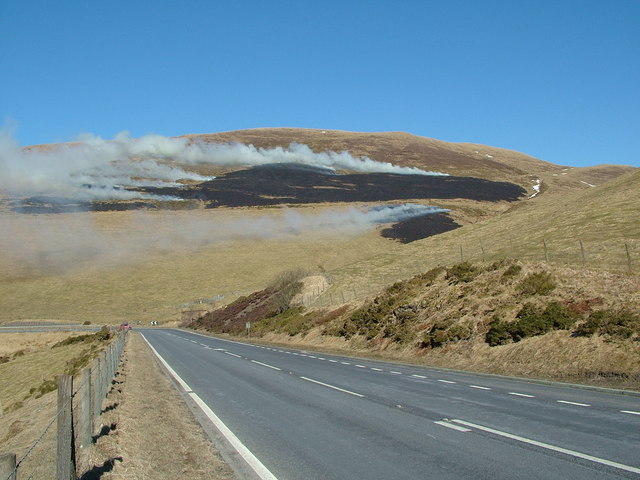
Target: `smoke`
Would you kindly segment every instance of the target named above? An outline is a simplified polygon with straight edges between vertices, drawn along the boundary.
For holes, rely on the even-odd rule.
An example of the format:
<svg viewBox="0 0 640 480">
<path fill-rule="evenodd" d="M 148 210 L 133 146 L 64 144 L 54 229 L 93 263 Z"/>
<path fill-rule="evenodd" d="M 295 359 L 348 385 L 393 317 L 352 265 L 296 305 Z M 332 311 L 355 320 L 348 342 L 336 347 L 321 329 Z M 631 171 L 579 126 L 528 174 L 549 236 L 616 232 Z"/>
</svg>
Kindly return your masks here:
<svg viewBox="0 0 640 480">
<path fill-rule="evenodd" d="M 408 218 L 447 211 L 439 208 L 413 204 L 379 206 L 361 209 L 353 207 L 324 210 L 316 214 L 285 208 L 276 213 L 230 217 L 228 213 L 215 211 L 133 212 L 129 219 L 107 230 L 96 225 L 96 217 L 89 213 L 60 214 L 52 216 L 8 214 L 0 214 L 0 229 L 8 234 L 0 236 L 0 264 L 10 269 L 6 277 L 21 274 L 60 274 L 86 267 L 109 267 L 143 259 L 149 254 L 204 247 L 231 241 L 256 239 L 271 240 L 287 240 L 311 234 L 315 237 L 323 235 L 339 238 L 359 235 L 383 223 L 397 222 Z"/>
<path fill-rule="evenodd" d="M 76 143 L 55 145 L 47 148 L 21 148 L 4 128 L 0 133 L 0 193 L 16 196 L 43 195 L 61 196 L 79 201 L 144 199 L 161 200 L 176 200 L 172 198 L 135 191 L 136 186 L 179 186 L 185 181 L 204 181 L 213 179 L 188 170 L 189 165 L 204 164 L 222 166 L 250 166 L 277 163 L 296 163 L 332 169 L 341 169 L 360 172 L 378 172 L 402 174 L 443 175 L 436 172 L 427 172 L 414 167 L 403 167 L 373 160 L 367 157 L 353 157 L 347 152 L 314 152 L 306 145 L 291 142 L 288 148 L 277 147 L 268 149 L 236 143 L 226 144 L 209 144 L 184 138 L 169 138 L 153 134 L 134 139 L 125 131 L 108 141 L 93 135 L 83 135 Z M 167 163 L 170 161 L 180 163 L 181 167 Z"/>
</svg>

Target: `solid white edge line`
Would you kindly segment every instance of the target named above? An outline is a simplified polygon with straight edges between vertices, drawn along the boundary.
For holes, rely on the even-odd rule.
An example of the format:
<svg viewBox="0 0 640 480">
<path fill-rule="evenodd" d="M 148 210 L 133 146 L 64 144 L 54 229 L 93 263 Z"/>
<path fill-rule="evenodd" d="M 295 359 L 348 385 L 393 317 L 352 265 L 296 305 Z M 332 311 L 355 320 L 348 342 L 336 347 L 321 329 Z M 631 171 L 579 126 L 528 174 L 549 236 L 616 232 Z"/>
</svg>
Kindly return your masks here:
<svg viewBox="0 0 640 480">
<path fill-rule="evenodd" d="M 276 370 L 281 371 L 282 369 L 271 365 L 254 360 L 251 360 L 251 362 L 268 368 Z"/>
<path fill-rule="evenodd" d="M 472 430 L 471 429 L 460 426 L 443 421 L 434 421 L 434 423 L 439 425 L 459 431 L 464 432 L 469 432 Z"/>
<path fill-rule="evenodd" d="M 307 381 L 324 386 L 329 388 L 349 394 L 355 396 L 363 398 L 365 396 L 363 395 L 358 393 L 343 389 L 339 387 L 321 382 L 307 377 L 301 376 L 300 378 Z"/>
<path fill-rule="evenodd" d="M 567 401 L 561 400 L 557 400 L 557 403 L 561 403 L 571 405 L 584 407 L 588 407 L 591 405 L 582 403 Z"/>
<path fill-rule="evenodd" d="M 162 364 L 169 372 L 173 377 L 187 393 L 193 392 L 187 383 L 183 381 L 167 362 L 163 358 L 150 343 L 142 333 L 140 333 L 141 336 L 146 343 Z"/>
<path fill-rule="evenodd" d="M 233 447 L 262 480 L 278 480 L 260 461 L 217 416 L 205 402 L 194 392 L 189 387 L 158 353 L 145 337 L 142 333 L 142 337 L 154 353 L 158 359 L 191 398 Z"/>
<path fill-rule="evenodd" d="M 640 468 L 635 467 L 604 459 L 586 454 L 530 439 L 498 430 L 457 419 L 451 419 L 451 422 L 453 422 L 500 436 L 543 448 L 572 456 L 597 463 L 634 473 L 640 473 Z"/>
</svg>

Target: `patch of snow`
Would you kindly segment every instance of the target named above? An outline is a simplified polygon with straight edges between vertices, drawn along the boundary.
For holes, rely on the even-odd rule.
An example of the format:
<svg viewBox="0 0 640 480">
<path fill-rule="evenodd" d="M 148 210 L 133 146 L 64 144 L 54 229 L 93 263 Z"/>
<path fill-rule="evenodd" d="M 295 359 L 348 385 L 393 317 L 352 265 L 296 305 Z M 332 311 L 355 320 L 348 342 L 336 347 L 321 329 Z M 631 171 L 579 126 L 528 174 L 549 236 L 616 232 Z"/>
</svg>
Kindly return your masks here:
<svg viewBox="0 0 640 480">
<path fill-rule="evenodd" d="M 490 158 L 494 158 L 492 155 L 486 154 L 485 153 L 485 157 Z"/>
<path fill-rule="evenodd" d="M 536 183 L 532 186 L 532 188 L 534 191 L 534 193 L 528 197 L 531 198 L 532 198 L 536 196 L 540 192 L 541 182 L 540 178 L 536 179 Z"/>
<path fill-rule="evenodd" d="M 597 186 L 584 181 L 579 181 L 582 183 L 590 187 L 594 187 Z"/>
</svg>

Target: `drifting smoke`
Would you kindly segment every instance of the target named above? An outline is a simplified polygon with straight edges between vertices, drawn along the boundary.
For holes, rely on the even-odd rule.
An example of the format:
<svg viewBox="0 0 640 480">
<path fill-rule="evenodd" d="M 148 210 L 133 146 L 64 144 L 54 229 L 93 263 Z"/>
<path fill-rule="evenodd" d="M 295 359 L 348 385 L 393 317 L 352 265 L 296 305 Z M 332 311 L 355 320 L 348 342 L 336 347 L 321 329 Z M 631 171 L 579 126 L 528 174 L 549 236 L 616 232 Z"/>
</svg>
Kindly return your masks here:
<svg viewBox="0 0 640 480">
<path fill-rule="evenodd" d="M 203 181 L 214 179 L 166 163 L 170 160 L 185 165 L 206 164 L 224 166 L 250 166 L 277 163 L 297 163 L 331 169 L 342 169 L 360 172 L 376 172 L 425 175 L 443 175 L 436 172 L 428 172 L 412 167 L 401 167 L 385 162 L 378 162 L 366 157 L 353 157 L 347 152 L 313 152 L 307 145 L 291 143 L 288 148 L 277 147 L 268 149 L 236 143 L 228 144 L 212 144 L 180 138 L 169 138 L 156 135 L 149 135 L 135 139 L 125 132 L 118 134 L 111 142 L 92 135 L 83 136 L 79 142 L 54 146 L 48 149 L 33 148 L 24 150 L 5 132 L 0 129 L 0 193 L 12 195 L 55 195 L 81 201 L 143 199 L 168 200 L 174 199 L 135 191 L 130 189 L 142 186 L 178 186 L 184 180 Z"/>
<path fill-rule="evenodd" d="M 232 219 L 212 211 L 200 214 L 186 211 L 178 212 L 134 212 L 128 227 L 106 232 L 96 227 L 90 213 L 80 213 L 69 215 L 39 216 L 11 214 L 0 215 L 0 230 L 12 234 L 0 236 L 0 265 L 12 264 L 29 273 L 63 273 L 86 266 L 104 267 L 127 263 L 153 253 L 207 246 L 231 241 L 256 239 L 275 240 L 291 239 L 304 235 L 326 235 L 342 238 L 359 235 L 383 223 L 397 222 L 408 218 L 447 211 L 439 208 L 412 204 L 375 206 L 364 211 L 353 207 L 327 210 L 317 213 L 302 213 L 285 207 L 277 214 L 254 215 Z"/>
</svg>

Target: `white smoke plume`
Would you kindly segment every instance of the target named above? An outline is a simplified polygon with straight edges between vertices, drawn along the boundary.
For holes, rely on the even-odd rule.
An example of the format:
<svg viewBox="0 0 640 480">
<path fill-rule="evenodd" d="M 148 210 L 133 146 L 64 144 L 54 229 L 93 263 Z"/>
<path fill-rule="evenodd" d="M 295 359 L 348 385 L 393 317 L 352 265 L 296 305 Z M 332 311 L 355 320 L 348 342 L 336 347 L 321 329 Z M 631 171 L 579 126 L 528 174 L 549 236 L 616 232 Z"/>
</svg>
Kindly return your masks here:
<svg viewBox="0 0 640 480">
<path fill-rule="evenodd" d="M 362 234 L 382 223 L 392 223 L 412 217 L 447 211 L 439 208 L 413 204 L 404 204 L 360 209 L 353 207 L 324 210 L 318 213 L 303 213 L 286 207 L 277 214 L 264 214 L 231 218 L 215 211 L 199 212 L 133 212 L 131 221 L 119 229 L 106 231 L 96 227 L 91 213 L 47 215 L 0 214 L 0 231 L 8 233 L 0 237 L 0 266 L 12 264 L 29 273 L 49 273 L 58 274 L 89 266 L 102 267 L 118 265 L 144 258 L 149 253 L 207 246 L 235 240 L 257 239 L 274 240 L 290 239 L 309 234 L 334 236 L 340 238 Z"/>
<path fill-rule="evenodd" d="M 207 164 L 223 166 L 249 166 L 273 163 L 297 163 L 334 169 L 342 169 L 360 172 L 378 172 L 402 174 L 443 175 L 436 172 L 427 172 L 414 167 L 403 167 L 384 162 L 378 162 L 366 157 L 353 157 L 347 152 L 313 152 L 307 145 L 292 143 L 287 149 L 279 147 L 268 149 L 235 143 L 229 144 L 212 144 L 180 138 L 169 138 L 153 134 L 134 139 L 126 132 L 119 133 L 112 141 L 91 135 L 84 135 L 76 143 L 56 145 L 50 148 L 21 148 L 6 131 L 0 129 L 0 193 L 14 196 L 35 195 L 55 195 L 82 201 L 114 199 L 149 199 L 164 200 L 173 199 L 130 190 L 126 187 L 153 186 L 176 186 L 180 180 L 204 181 L 213 179 L 167 163 L 170 159 L 183 165 L 196 164 Z"/>
</svg>

